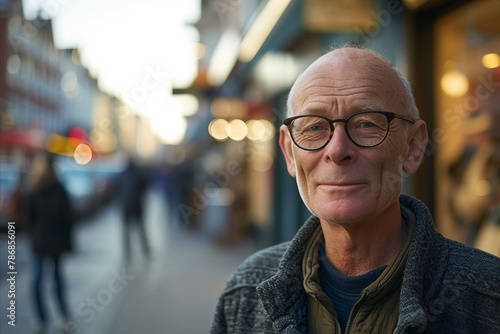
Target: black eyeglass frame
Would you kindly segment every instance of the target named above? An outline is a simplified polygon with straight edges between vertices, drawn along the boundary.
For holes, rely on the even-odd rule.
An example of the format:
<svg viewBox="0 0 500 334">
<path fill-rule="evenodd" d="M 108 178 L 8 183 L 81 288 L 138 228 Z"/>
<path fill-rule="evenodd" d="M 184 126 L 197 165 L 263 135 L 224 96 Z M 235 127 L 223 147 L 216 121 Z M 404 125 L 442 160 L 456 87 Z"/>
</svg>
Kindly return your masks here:
<svg viewBox="0 0 500 334">
<path fill-rule="evenodd" d="M 342 122 L 346 124 L 350 119 L 354 117 L 362 114 L 375 113 L 384 115 L 388 121 L 388 125 L 396 118 L 400 119 L 405 120 L 413 124 L 415 120 L 400 114 L 395 113 L 386 111 L 367 111 L 354 114 L 346 118 L 329 119 L 329 118 L 319 115 L 308 114 L 304 115 L 300 115 L 287 118 L 283 120 L 283 124 L 288 128 L 291 138 L 295 145 L 301 149 L 308 151 L 316 151 L 321 149 L 325 147 L 330 141 L 333 136 L 334 128 L 333 124 L 338 122 Z M 297 119 L 311 116 L 321 118 L 325 120 L 329 123 L 330 127 L 330 134 L 328 140 L 321 146 L 317 148 L 311 149 L 304 148 L 297 144 L 292 133 L 291 126 L 293 121 Z M 374 145 L 361 145 L 355 142 L 350 135 L 347 126 L 345 129 L 347 135 L 351 141 L 356 145 L 360 147 L 368 148 L 377 146 L 384 142 L 390 130 L 390 126 L 388 126 L 385 134 L 383 139 L 378 143 Z"/>
</svg>

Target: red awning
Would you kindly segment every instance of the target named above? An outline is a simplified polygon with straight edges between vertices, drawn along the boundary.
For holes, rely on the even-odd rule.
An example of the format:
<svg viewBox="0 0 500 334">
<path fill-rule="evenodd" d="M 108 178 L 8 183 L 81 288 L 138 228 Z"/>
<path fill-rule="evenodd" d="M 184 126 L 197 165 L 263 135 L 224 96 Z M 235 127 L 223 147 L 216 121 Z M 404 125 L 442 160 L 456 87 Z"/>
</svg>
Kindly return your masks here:
<svg viewBox="0 0 500 334">
<path fill-rule="evenodd" d="M 9 150 L 17 148 L 28 151 L 35 151 L 43 149 L 44 145 L 43 138 L 43 131 L 39 130 L 31 129 L 9 129 L 7 130 L 0 130 L 0 148 Z"/>
</svg>

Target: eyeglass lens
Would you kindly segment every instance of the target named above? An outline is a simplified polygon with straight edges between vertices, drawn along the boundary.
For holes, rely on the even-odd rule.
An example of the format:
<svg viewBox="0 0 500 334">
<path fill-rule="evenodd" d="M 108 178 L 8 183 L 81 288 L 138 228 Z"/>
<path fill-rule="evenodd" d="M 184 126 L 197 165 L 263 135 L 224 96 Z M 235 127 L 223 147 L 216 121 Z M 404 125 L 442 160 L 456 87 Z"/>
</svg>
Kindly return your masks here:
<svg viewBox="0 0 500 334">
<path fill-rule="evenodd" d="M 347 120 L 346 131 L 349 137 L 356 145 L 369 147 L 379 145 L 385 138 L 387 134 L 389 125 L 387 118 L 383 114 L 377 113 L 363 113 L 352 116 Z M 332 126 L 328 120 L 324 118 L 316 116 L 306 116 L 295 119 L 291 124 L 291 134 L 294 141 L 298 146 L 304 149 L 312 150 L 321 148 L 330 140 L 331 134 Z"/>
</svg>

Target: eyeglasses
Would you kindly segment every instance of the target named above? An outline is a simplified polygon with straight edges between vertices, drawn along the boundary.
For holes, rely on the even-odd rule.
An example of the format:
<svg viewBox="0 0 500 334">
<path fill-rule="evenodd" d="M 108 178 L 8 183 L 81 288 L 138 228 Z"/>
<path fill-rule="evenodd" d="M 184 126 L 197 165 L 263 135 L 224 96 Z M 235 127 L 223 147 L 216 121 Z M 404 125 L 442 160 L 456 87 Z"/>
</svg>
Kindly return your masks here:
<svg viewBox="0 0 500 334">
<path fill-rule="evenodd" d="M 288 127 L 293 142 L 300 148 L 309 151 L 313 151 L 321 149 L 327 145 L 333 135 L 335 122 L 342 122 L 346 123 L 345 130 L 351 141 L 358 146 L 363 147 L 373 147 L 382 143 L 388 135 L 391 121 L 396 118 L 402 119 L 414 124 L 415 121 L 405 116 L 390 112 L 382 111 L 369 111 L 355 114 L 345 119 L 329 119 L 325 117 L 316 115 L 303 115 L 286 118 L 282 123 Z"/>
</svg>

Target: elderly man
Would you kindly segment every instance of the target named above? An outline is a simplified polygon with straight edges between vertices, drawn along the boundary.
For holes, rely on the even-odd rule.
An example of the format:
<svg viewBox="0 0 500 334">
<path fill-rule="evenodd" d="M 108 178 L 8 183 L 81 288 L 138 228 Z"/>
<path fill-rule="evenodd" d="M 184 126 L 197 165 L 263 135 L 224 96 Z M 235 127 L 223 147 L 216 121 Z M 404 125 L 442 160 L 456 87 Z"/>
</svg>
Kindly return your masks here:
<svg viewBox="0 0 500 334">
<path fill-rule="evenodd" d="M 313 215 L 305 223 L 291 241 L 258 252 L 242 263 L 229 279 L 219 301 L 213 323 L 212 333 L 500 333 L 500 259 L 475 249 L 446 239 L 435 230 L 433 221 L 425 205 L 415 198 L 401 194 L 403 173 L 410 175 L 416 172 L 422 160 L 427 140 L 426 124 L 421 120 L 408 82 L 400 72 L 382 57 L 369 50 L 352 47 L 343 47 L 331 51 L 314 62 L 297 80 L 291 90 L 288 102 L 288 115 L 280 131 L 280 143 L 290 175 L 296 179 L 301 197 Z"/>
</svg>

